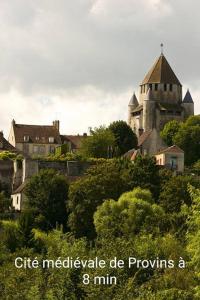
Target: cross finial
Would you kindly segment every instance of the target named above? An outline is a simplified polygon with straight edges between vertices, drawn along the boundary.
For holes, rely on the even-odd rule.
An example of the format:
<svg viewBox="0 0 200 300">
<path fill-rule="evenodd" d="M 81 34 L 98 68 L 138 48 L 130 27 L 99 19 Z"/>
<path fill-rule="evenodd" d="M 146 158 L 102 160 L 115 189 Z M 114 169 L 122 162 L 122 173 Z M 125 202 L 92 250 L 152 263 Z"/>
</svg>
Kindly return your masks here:
<svg viewBox="0 0 200 300">
<path fill-rule="evenodd" d="M 160 44 L 161 50 L 161 56 L 163 53 L 163 47 L 164 47 L 163 43 Z"/>
</svg>

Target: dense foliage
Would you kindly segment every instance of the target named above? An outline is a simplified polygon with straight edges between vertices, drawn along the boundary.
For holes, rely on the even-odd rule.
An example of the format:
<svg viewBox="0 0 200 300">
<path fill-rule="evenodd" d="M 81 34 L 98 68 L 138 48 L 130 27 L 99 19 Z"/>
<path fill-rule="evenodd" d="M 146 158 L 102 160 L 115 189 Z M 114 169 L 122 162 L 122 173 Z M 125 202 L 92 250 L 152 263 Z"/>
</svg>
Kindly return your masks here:
<svg viewBox="0 0 200 300">
<path fill-rule="evenodd" d="M 175 120 L 171 120 L 173 121 L 169 121 L 164 127 L 160 134 L 165 143 L 169 146 L 173 145 L 173 139 L 176 134 L 180 128 L 180 122 L 179 122 Z"/>
<path fill-rule="evenodd" d="M 87 299 L 140 300 L 191 300 L 200 298 L 199 282 L 200 278 L 200 195 L 198 174 L 194 173 L 185 175 L 174 176 L 172 172 L 159 168 L 152 157 L 137 157 L 133 163 L 125 159 L 116 159 L 100 160 L 88 170 L 85 176 L 76 181 L 69 184 L 64 177 L 51 170 L 44 170 L 31 178 L 26 188 L 27 208 L 19 217 L 13 220 L 1 220 L 0 225 L 0 299 L 33 300 Z M 68 258 L 85 260 L 98 258 L 107 262 L 104 268 L 93 268 L 87 267 L 74 268 L 60 267 L 16 268 L 14 262 L 17 257 L 36 259 L 40 262 L 47 259 L 55 262 Z M 135 265 L 129 266 L 129 257 L 136 258 L 140 261 L 174 261 L 173 267 L 144 267 Z M 115 276 L 117 284 L 94 284 L 94 278 Z M 123 268 L 110 268 L 108 262 L 116 257 L 124 262 Z M 0 196 L 1 209 L 6 211 L 7 205 L 5 194 L 2 188 Z M 90 278 L 89 284 L 84 284 L 85 273 Z M 181 260 L 187 263 L 185 267 L 178 266 Z"/>
<path fill-rule="evenodd" d="M 83 157 L 103 158 L 107 158 L 111 157 L 112 153 L 112 149 L 114 148 L 115 139 L 114 135 L 111 130 L 110 130 L 104 126 L 101 126 L 101 127 L 93 129 L 90 130 L 90 136 L 88 136 L 82 140 L 82 143 L 80 153 L 81 153 Z"/>
<path fill-rule="evenodd" d="M 165 142 L 169 145 L 175 144 L 181 148 L 185 153 L 185 161 L 186 165 L 191 165 L 200 159 L 200 142 L 199 144 L 200 136 L 200 115 L 195 115 L 197 116 L 192 116 L 188 118 L 185 122 L 181 123 L 181 124 L 176 121 L 171 121 L 165 125 L 164 129 L 162 130 L 161 135 Z"/>
<path fill-rule="evenodd" d="M 115 144 L 113 154 L 115 156 L 120 156 L 122 155 L 131 149 L 136 149 L 138 144 L 137 137 L 136 135 L 128 124 L 124 121 L 115 121 L 109 125 L 109 129 L 113 132 L 115 139 Z"/>
<path fill-rule="evenodd" d="M 66 220 L 67 216 L 66 209 L 66 205 L 68 194 L 68 184 L 66 179 L 64 176 L 57 174 L 57 172 L 51 169 L 47 170 L 49 169 L 40 171 L 38 175 L 34 175 L 27 184 L 25 192 L 27 199 L 27 204 L 26 202 L 27 209 L 31 210 L 34 215 L 35 219 L 35 224 L 40 228 L 44 230 L 49 230 L 54 228 L 58 225 L 66 226 Z"/>
</svg>

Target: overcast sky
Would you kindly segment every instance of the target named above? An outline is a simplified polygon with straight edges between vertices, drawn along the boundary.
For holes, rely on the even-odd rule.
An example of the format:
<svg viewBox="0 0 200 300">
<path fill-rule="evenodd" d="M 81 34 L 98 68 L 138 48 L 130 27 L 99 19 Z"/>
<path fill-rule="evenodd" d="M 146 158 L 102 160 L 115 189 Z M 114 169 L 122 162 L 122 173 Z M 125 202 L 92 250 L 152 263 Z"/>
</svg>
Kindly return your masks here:
<svg viewBox="0 0 200 300">
<path fill-rule="evenodd" d="M 0 127 L 7 137 L 9 131 L 11 120 L 15 119 L 17 123 L 38 124 L 50 124 L 55 119 L 61 120 L 61 133 L 73 134 L 86 132 L 91 127 L 107 124 L 114 120 L 127 119 L 127 105 L 134 90 L 138 95 L 138 86 L 153 63 L 160 54 L 160 43 L 164 42 L 164 53 L 170 64 L 183 86 L 183 92 L 189 87 L 195 103 L 195 112 L 200 114 L 200 27 L 199 23 L 200 15 L 200 2 L 196 0 L 73 0 L 1 0 L 0 5 L 0 88 Z"/>
</svg>

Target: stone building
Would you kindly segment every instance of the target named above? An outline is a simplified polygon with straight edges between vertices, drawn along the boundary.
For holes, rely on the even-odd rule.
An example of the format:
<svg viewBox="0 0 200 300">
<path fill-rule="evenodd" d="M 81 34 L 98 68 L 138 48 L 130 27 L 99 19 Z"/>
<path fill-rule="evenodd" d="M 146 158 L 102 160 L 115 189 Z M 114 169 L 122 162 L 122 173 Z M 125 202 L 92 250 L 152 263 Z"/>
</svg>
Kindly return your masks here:
<svg viewBox="0 0 200 300">
<path fill-rule="evenodd" d="M 167 122 L 173 120 L 182 121 L 191 115 L 194 115 L 194 105 L 193 100 L 188 89 L 184 98 L 182 100 L 182 86 L 179 80 L 173 71 L 163 53 L 161 54 L 147 74 L 140 85 L 139 101 L 134 93 L 128 105 L 128 123 L 136 134 L 139 136 L 144 132 L 155 129 L 159 132 Z"/>
<path fill-rule="evenodd" d="M 59 120 L 53 121 L 53 125 L 33 125 L 17 124 L 14 119 L 11 124 L 10 134 L 8 139 L 10 144 L 16 148 L 17 150 L 22 151 L 25 155 L 32 156 L 45 156 L 49 154 L 54 153 L 56 147 L 62 144 L 60 135 L 59 130 Z"/>
<path fill-rule="evenodd" d="M 157 165 L 163 166 L 166 168 L 182 173 L 184 170 L 184 151 L 177 146 L 175 145 L 173 145 L 173 146 L 165 148 L 155 155 Z"/>
</svg>

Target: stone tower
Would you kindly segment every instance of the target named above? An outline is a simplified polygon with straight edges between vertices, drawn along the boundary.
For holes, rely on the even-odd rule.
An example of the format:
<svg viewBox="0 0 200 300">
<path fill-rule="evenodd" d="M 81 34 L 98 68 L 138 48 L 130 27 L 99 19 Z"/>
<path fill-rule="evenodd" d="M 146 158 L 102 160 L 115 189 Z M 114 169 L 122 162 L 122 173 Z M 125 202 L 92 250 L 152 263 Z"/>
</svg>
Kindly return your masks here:
<svg viewBox="0 0 200 300">
<path fill-rule="evenodd" d="M 185 118 L 189 117 L 190 115 L 194 115 L 194 104 L 193 100 L 189 91 L 189 89 L 188 89 L 185 96 L 183 100 L 182 106 L 184 107 L 185 114 Z"/>
<path fill-rule="evenodd" d="M 138 136 L 143 132 L 151 130 L 155 128 L 158 132 L 163 129 L 164 126 L 168 121 L 173 120 L 182 121 L 189 116 L 194 114 L 194 103 L 188 90 L 183 100 L 182 99 L 182 86 L 179 80 L 170 66 L 162 52 L 161 54 L 155 62 L 140 85 L 139 96 L 139 103 L 134 93 L 128 107 L 128 123 Z"/>
<path fill-rule="evenodd" d="M 128 107 L 128 123 L 130 123 L 131 119 L 131 113 L 139 104 L 137 98 L 135 94 L 135 92 L 134 92 L 129 102 Z"/>
</svg>

